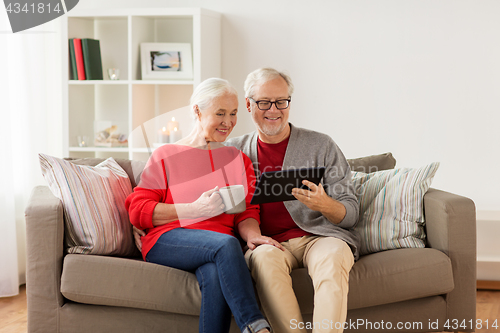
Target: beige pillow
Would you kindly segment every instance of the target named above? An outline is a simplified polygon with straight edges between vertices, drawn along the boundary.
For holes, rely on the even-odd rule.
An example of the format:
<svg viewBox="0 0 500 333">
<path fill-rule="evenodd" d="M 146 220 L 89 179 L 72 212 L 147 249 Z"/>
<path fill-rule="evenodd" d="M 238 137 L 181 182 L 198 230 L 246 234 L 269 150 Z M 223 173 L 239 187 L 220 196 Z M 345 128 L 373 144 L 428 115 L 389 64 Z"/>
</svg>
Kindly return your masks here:
<svg viewBox="0 0 500 333">
<path fill-rule="evenodd" d="M 352 179 L 360 207 L 360 214 L 359 221 L 355 229 L 360 239 L 360 255 L 391 249 L 419 247 L 425 247 L 424 217 L 423 210 L 423 198 L 439 166 L 439 163 L 432 163 L 419 169 L 404 168 L 381 171 L 372 173 L 352 172 Z"/>
<path fill-rule="evenodd" d="M 65 222 L 65 238 L 69 253 L 126 256 L 133 254 L 135 250 L 132 234 L 132 229 L 125 206 L 125 199 L 132 191 L 131 183 L 127 174 L 112 157 L 94 167 L 74 164 L 64 160 L 43 154 L 39 154 L 42 172 L 53 194 L 61 200 L 64 206 Z"/>
</svg>

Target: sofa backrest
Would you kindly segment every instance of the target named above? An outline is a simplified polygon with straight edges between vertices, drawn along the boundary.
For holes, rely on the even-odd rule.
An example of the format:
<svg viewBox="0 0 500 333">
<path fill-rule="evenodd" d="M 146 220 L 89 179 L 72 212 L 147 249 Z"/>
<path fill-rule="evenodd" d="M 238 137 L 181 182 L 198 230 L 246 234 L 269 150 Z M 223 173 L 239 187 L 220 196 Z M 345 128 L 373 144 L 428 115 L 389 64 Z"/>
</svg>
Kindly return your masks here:
<svg viewBox="0 0 500 333">
<path fill-rule="evenodd" d="M 353 159 L 347 159 L 352 171 L 368 173 L 380 171 L 385 170 L 392 169 L 396 166 L 396 161 L 392 154 L 393 153 L 383 153 L 385 154 L 374 155 Z"/>
<path fill-rule="evenodd" d="M 374 155 L 353 159 L 347 159 L 352 171 L 355 171 L 368 173 L 395 168 L 396 161 L 391 153 L 383 153 L 385 154 Z M 127 173 L 131 182 L 132 188 L 136 187 L 140 180 L 140 177 L 147 162 L 117 158 L 115 159 L 118 163 Z M 64 158 L 74 164 L 82 165 L 95 166 L 106 159 L 101 158 Z"/>
</svg>

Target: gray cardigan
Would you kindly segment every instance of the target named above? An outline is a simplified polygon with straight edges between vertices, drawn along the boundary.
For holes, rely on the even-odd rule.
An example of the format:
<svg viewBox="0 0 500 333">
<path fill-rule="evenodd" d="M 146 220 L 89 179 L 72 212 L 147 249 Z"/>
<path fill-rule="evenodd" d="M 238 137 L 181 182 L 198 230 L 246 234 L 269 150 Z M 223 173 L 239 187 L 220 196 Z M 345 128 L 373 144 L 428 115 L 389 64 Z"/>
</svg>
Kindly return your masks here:
<svg viewBox="0 0 500 333">
<path fill-rule="evenodd" d="M 336 237 L 345 241 L 352 249 L 355 259 L 359 259 L 358 240 L 352 229 L 356 226 L 359 213 L 359 208 L 351 180 L 351 174 L 349 164 L 340 149 L 329 136 L 318 132 L 296 127 L 291 124 L 291 133 L 282 168 L 284 170 L 295 168 L 327 167 L 322 183 L 330 196 L 344 205 L 346 209 L 346 215 L 341 223 L 336 225 L 332 223 L 319 212 L 312 210 L 297 200 L 283 202 L 286 208 L 295 222 L 301 229 L 317 235 Z M 258 133 L 257 131 L 228 140 L 225 145 L 233 146 L 239 149 L 251 159 L 258 177 L 258 164 L 257 145 Z"/>
</svg>

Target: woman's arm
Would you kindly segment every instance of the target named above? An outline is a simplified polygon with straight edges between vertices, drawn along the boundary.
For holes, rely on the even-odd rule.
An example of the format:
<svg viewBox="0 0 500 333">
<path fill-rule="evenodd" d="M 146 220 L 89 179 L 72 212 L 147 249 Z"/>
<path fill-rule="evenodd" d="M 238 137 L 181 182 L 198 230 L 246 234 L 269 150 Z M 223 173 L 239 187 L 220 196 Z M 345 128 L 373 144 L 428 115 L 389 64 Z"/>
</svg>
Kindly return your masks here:
<svg viewBox="0 0 500 333">
<path fill-rule="evenodd" d="M 189 211 L 186 206 L 190 204 L 168 204 L 159 202 L 155 207 L 153 211 L 152 221 L 153 227 L 159 226 L 178 220 L 178 216 L 184 214 L 188 213 Z"/>
<path fill-rule="evenodd" d="M 218 185 L 214 189 L 204 192 L 194 203 L 178 204 L 174 204 L 158 203 L 153 210 L 152 223 L 154 227 L 162 225 L 181 219 L 193 219 L 203 217 L 209 218 L 223 214 L 224 205 L 222 204 L 222 200 L 218 192 Z"/>
<path fill-rule="evenodd" d="M 284 250 L 281 244 L 272 238 L 266 236 L 262 236 L 258 222 L 252 218 L 248 218 L 237 224 L 237 230 L 242 239 L 247 243 L 249 249 L 254 250 L 258 246 L 264 244 L 268 244 L 276 247 L 282 250 Z"/>
<path fill-rule="evenodd" d="M 258 220 L 260 210 L 259 205 L 255 205 L 251 204 L 251 199 L 255 190 L 255 183 L 256 179 L 255 174 L 251 160 L 244 154 L 241 152 L 243 158 L 248 192 L 246 198 L 246 211 L 239 214 L 237 214 L 235 221 L 237 231 L 241 237 L 248 245 L 249 249 L 253 250 L 258 246 L 264 244 L 272 245 L 284 251 L 284 249 L 280 243 L 270 237 L 264 236 L 261 233 Z"/>
</svg>

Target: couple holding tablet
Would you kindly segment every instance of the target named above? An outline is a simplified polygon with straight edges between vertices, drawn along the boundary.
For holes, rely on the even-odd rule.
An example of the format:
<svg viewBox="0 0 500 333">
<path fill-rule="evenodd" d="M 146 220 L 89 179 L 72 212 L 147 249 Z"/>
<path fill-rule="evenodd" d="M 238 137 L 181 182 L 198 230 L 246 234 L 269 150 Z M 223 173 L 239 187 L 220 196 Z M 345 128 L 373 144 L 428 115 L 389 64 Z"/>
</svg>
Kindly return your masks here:
<svg viewBox="0 0 500 333">
<path fill-rule="evenodd" d="M 358 205 L 351 182 L 349 166 L 341 151 L 329 136 L 293 126 L 288 121 L 293 85 L 288 75 L 269 68 L 263 68 L 250 73 L 245 82 L 246 106 L 257 128 L 256 132 L 226 141 L 237 121 L 238 103 L 236 90 L 223 79 L 207 79 L 196 88 L 191 98 L 191 108 L 197 123 L 190 135 L 175 144 L 165 145 L 155 150 L 144 169 L 140 182 L 126 202 L 132 224 L 137 229 L 136 238 L 146 261 L 196 273 L 202 296 L 199 332 L 228 332 L 232 313 L 241 332 L 302 332 L 290 323 L 303 321 L 298 303 L 293 290 L 290 274 L 293 268 L 306 267 L 313 281 L 315 292 L 313 321 L 344 322 L 347 315 L 348 274 L 358 254 L 357 240 L 351 231 L 358 219 Z M 255 298 L 251 276 L 255 281 L 265 318 L 260 311 Z M 246 243 L 248 249 L 244 255 L 237 235 Z M 320 332 L 341 332 L 332 328 Z"/>
</svg>

